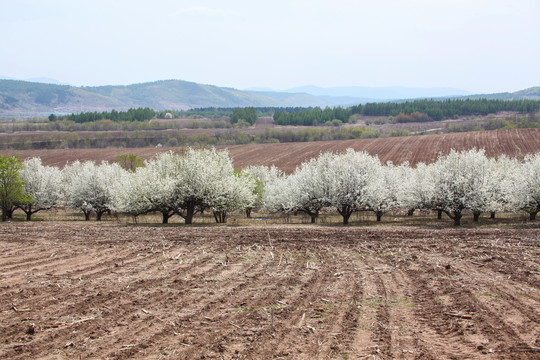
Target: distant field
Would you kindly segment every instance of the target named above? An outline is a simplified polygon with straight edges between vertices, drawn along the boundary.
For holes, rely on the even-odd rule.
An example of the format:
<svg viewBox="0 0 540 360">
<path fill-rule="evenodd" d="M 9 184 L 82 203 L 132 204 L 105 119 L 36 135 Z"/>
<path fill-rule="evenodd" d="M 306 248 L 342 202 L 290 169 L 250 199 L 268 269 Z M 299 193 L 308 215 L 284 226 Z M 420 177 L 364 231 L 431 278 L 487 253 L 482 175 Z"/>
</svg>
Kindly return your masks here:
<svg viewBox="0 0 540 360">
<path fill-rule="evenodd" d="M 343 151 L 348 148 L 352 148 L 358 151 L 364 150 L 373 155 L 378 155 L 383 162 L 391 161 L 397 164 L 408 161 L 412 164 L 434 161 L 440 153 L 448 153 L 452 148 L 458 150 L 474 148 L 484 148 L 488 156 L 497 156 L 504 154 L 514 157 L 522 157 L 527 154 L 540 152 L 540 129 L 517 129 L 515 130 L 504 130 L 413 136 L 403 137 L 295 143 L 257 144 L 222 146 L 217 148 L 222 149 L 228 148 L 237 168 L 242 168 L 249 165 L 274 165 L 288 172 L 292 171 L 305 160 L 318 156 L 320 152 L 333 151 Z M 117 155 L 125 153 L 133 153 L 145 159 L 149 159 L 159 152 L 174 150 L 179 148 L 160 148 L 149 147 L 143 148 L 69 149 L 45 150 L 2 150 L 0 154 L 17 155 L 24 159 L 36 156 L 41 157 L 45 165 L 65 166 L 66 162 L 91 160 L 98 161 L 105 160 L 111 162 Z"/>
</svg>

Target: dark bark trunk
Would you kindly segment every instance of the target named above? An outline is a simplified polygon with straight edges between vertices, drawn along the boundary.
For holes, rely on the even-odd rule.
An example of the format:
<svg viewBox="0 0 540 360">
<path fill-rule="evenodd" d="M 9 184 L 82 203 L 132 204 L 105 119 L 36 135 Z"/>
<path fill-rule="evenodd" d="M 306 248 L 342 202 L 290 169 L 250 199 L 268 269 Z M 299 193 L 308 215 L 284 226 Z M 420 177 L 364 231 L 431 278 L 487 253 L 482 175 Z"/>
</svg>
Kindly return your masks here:
<svg viewBox="0 0 540 360">
<path fill-rule="evenodd" d="M 186 213 L 184 217 L 185 221 L 185 224 L 192 224 L 193 218 L 195 211 L 195 203 L 190 202 L 187 204 Z"/>
<path fill-rule="evenodd" d="M 538 211 L 533 211 L 535 212 L 530 212 L 530 220 L 533 221 L 536 219 L 536 214 L 537 216 Z"/>
<path fill-rule="evenodd" d="M 101 221 L 102 215 L 108 210 L 103 210 L 101 211 L 97 211 L 96 214 L 97 218 L 96 216 L 96 221 Z"/>
<path fill-rule="evenodd" d="M 32 211 L 32 207 L 33 206 L 29 205 L 27 210 L 23 208 L 20 208 L 25 212 L 26 216 L 26 221 L 31 221 L 31 217 L 33 213 Z"/>
<path fill-rule="evenodd" d="M 462 214 L 461 210 L 451 212 L 445 210 L 444 213 L 446 213 L 453 221 L 454 219 L 454 226 L 460 226 L 460 222 L 462 217 Z"/>
<path fill-rule="evenodd" d="M 92 212 L 88 211 L 84 211 L 83 209 L 83 212 L 85 216 L 85 221 L 89 221 L 90 219 L 90 213 Z"/>
<path fill-rule="evenodd" d="M 12 207 L 8 209 L 7 208 L 6 214 L 8 219 L 12 219 L 13 218 L 13 214 L 15 210 L 16 209 Z"/>
<path fill-rule="evenodd" d="M 247 218 L 251 218 L 251 213 L 252 209 L 250 208 L 246 208 L 246 216 Z"/>
<path fill-rule="evenodd" d="M 380 222 L 382 217 L 384 213 L 381 211 L 377 211 L 375 212 L 376 214 L 376 219 L 377 217 L 376 221 L 379 222 Z"/>
<path fill-rule="evenodd" d="M 30 204 L 27 209 L 20 207 L 20 208 L 26 215 L 26 221 L 31 221 L 31 219 L 32 215 L 40 211 L 40 210 L 45 210 L 40 208 L 32 210 L 32 206 Z"/>
<path fill-rule="evenodd" d="M 2 209 L 2 213 L 1 217 L 3 223 L 4 222 L 7 220 L 7 215 L 5 209 Z"/>
<path fill-rule="evenodd" d="M 214 211 L 213 213 L 216 221 L 216 223 L 226 223 L 226 211 Z"/>
<path fill-rule="evenodd" d="M 349 223 L 349 219 L 353 211 L 353 209 L 351 206 L 347 205 L 343 205 L 341 208 L 337 208 L 338 211 L 343 218 L 343 225 L 348 225 Z"/>
<path fill-rule="evenodd" d="M 440 220 L 442 219 L 442 215 L 443 211 L 441 210 L 437 210 L 438 212 L 437 219 Z"/>
<path fill-rule="evenodd" d="M 494 211 L 490 213 L 490 217 L 491 219 L 495 219 L 496 217 L 496 211 L 495 213 Z"/>
<path fill-rule="evenodd" d="M 479 222 L 479 218 L 481 214 L 481 212 L 473 212 L 473 221 L 475 222 Z"/>
<path fill-rule="evenodd" d="M 171 216 L 168 211 L 162 211 L 162 224 L 168 224 L 168 221 Z"/>
<path fill-rule="evenodd" d="M 452 218 L 454 221 L 454 226 L 460 226 L 460 222 L 462 217 L 461 211 L 455 211 L 453 216 Z"/>
<path fill-rule="evenodd" d="M 407 215 L 408 216 L 413 216 L 416 209 L 412 208 L 413 209 L 409 209 Z"/>
<path fill-rule="evenodd" d="M 299 211 L 306 213 L 310 218 L 311 223 L 316 223 L 317 219 L 319 215 L 319 210 L 312 211 L 308 209 L 304 209 Z"/>
</svg>

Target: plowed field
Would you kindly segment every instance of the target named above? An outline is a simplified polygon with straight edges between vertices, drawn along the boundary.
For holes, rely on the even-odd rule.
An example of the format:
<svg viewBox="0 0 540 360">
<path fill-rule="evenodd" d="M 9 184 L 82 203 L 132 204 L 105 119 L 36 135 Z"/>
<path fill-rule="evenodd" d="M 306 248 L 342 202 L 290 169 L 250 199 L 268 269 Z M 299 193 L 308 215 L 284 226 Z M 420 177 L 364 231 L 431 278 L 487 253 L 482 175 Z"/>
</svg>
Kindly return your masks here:
<svg viewBox="0 0 540 360">
<path fill-rule="evenodd" d="M 200 227 L 70 223 L 14 223 L 0 225 L 0 358 L 11 359 L 165 358 L 184 359 L 341 359 L 540 359 L 540 237 L 538 229 L 434 229 L 400 227 L 352 228 L 309 226 Z"/>
<path fill-rule="evenodd" d="M 292 143 L 258 144 L 223 146 L 217 147 L 221 149 L 228 148 L 237 168 L 242 168 L 249 165 L 274 165 L 290 173 L 302 162 L 318 156 L 320 152 L 329 151 L 337 152 L 352 148 L 358 151 L 366 151 L 372 155 L 376 155 L 384 162 L 391 161 L 397 164 L 407 161 L 413 165 L 419 162 L 433 162 L 440 153 L 448 153 L 450 149 L 463 150 L 475 148 L 485 148 L 487 156 L 497 156 L 504 154 L 513 157 L 522 157 L 527 154 L 540 152 L 540 129 L 518 129 L 516 130 L 504 130 L 401 137 L 351 140 Z M 163 151 L 176 150 L 175 148 L 106 148 L 104 149 L 72 149 L 50 150 L 2 150 L 1 154 L 18 155 L 22 158 L 37 156 L 41 157 L 44 164 L 63 167 L 68 161 L 81 160 L 107 161 L 112 162 L 117 155 L 128 153 L 133 153 L 143 158 L 148 159 Z"/>
</svg>

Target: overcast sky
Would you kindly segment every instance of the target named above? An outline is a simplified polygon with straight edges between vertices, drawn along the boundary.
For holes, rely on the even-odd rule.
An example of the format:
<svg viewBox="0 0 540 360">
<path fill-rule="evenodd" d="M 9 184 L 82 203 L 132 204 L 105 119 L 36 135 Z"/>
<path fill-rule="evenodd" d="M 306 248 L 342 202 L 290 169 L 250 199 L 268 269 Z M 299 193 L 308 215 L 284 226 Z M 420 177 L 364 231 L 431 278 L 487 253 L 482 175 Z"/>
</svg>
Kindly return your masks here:
<svg viewBox="0 0 540 360">
<path fill-rule="evenodd" d="M 286 1 L 224 0 L 149 0 L 0 0 L 0 75 L 16 78 L 48 77 L 74 85 L 128 84 L 167 79 L 179 79 L 234 88 L 263 87 L 283 89 L 304 85 L 331 86 L 372 86 L 451 87 L 486 93 L 517 90 L 540 85 L 540 0 L 292 0 Z"/>
</svg>

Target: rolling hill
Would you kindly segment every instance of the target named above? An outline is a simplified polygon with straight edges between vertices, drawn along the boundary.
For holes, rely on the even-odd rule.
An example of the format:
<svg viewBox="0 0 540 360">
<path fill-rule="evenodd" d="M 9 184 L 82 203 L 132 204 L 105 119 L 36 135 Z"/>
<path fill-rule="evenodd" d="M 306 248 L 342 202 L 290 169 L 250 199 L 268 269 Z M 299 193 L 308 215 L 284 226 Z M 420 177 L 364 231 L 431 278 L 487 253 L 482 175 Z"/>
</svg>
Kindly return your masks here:
<svg viewBox="0 0 540 360">
<path fill-rule="evenodd" d="M 370 101 L 383 101 L 374 99 L 378 96 L 390 96 L 394 90 L 396 100 L 409 88 L 385 88 L 384 94 L 377 95 L 377 88 L 371 88 L 372 96 L 368 98 L 369 88 L 350 87 L 346 88 L 336 88 L 330 93 L 311 87 L 298 88 L 281 92 L 272 91 L 265 89 L 243 91 L 231 88 L 200 84 L 179 80 L 165 80 L 139 84 L 112 86 L 80 87 L 58 84 L 0 79 L 0 117 L 15 117 L 46 116 L 51 113 L 62 114 L 95 111 L 126 110 L 130 108 L 149 107 L 156 110 L 197 108 L 202 107 L 241 107 L 250 106 L 263 107 L 267 106 L 284 107 L 293 107 L 353 105 Z M 511 93 L 468 95 L 460 98 L 517 99 L 540 99 L 540 86 Z M 435 91 L 450 91 L 453 89 L 431 89 Z M 420 92 L 428 89 L 415 89 Z"/>
<path fill-rule="evenodd" d="M 509 92 L 489 94 L 481 94 L 471 95 L 463 98 L 478 99 L 484 98 L 489 99 L 514 100 L 528 99 L 529 100 L 540 100 L 540 86 L 538 87 L 533 87 L 522 90 L 514 92 Z"/>
<path fill-rule="evenodd" d="M 259 92 L 255 91 L 241 91 L 237 89 L 213 86 L 178 80 L 168 80 L 122 86 L 76 87 L 67 85 L 48 84 L 15 80 L 0 80 L 0 116 L 8 117 L 13 116 L 17 117 L 45 115 L 52 113 L 69 113 L 87 111 L 95 111 L 126 110 L 130 108 L 149 107 L 156 110 L 173 109 L 183 109 L 203 107 L 237 107 L 254 106 L 258 107 L 271 106 L 281 107 L 294 106 L 330 106 L 359 103 L 358 99 L 350 97 L 319 97 L 303 93 Z"/>
</svg>

